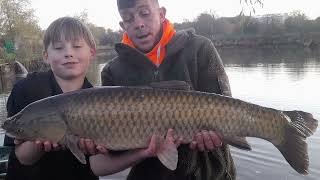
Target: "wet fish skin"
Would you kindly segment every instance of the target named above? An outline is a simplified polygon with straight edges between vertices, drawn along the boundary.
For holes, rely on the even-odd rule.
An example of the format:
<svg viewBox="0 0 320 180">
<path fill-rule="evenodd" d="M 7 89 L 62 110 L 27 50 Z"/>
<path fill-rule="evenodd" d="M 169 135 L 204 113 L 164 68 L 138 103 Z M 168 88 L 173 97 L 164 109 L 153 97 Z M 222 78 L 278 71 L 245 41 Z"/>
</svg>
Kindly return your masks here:
<svg viewBox="0 0 320 180">
<path fill-rule="evenodd" d="M 177 136 L 183 137 L 186 141 L 190 142 L 194 134 L 204 129 L 217 131 L 221 134 L 226 142 L 240 148 L 250 150 L 250 145 L 245 141 L 244 137 L 258 137 L 272 142 L 281 152 L 292 167 L 301 174 L 307 174 L 309 164 L 307 146 L 305 139 L 315 133 L 318 123 L 311 114 L 300 111 L 281 111 L 256 105 L 232 98 L 215 94 L 192 91 L 128 87 L 104 87 L 78 91 L 55 96 L 30 104 L 22 111 L 5 122 L 3 128 L 14 137 L 31 140 L 42 139 L 66 144 L 82 163 L 84 158 L 77 148 L 77 137 L 91 138 L 99 144 L 105 144 L 110 150 L 123 150 L 147 147 L 149 139 L 153 134 L 164 135 L 169 128 L 173 128 Z M 163 162 L 166 166 L 175 167 L 169 163 Z M 168 155 L 169 160 L 173 155 Z"/>
</svg>

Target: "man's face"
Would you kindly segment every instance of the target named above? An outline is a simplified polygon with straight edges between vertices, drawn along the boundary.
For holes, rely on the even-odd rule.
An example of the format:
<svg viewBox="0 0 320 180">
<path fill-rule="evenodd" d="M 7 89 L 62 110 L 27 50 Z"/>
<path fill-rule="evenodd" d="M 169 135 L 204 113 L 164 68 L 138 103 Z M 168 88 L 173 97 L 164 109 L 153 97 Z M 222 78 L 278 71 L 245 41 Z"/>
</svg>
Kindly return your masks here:
<svg viewBox="0 0 320 180">
<path fill-rule="evenodd" d="M 136 47 L 143 52 L 147 52 L 151 51 L 153 47 L 157 44 L 161 37 L 162 25 L 165 19 L 165 8 L 160 8 L 158 4 L 152 0 L 136 0 L 134 7 L 127 8 L 121 9 L 119 11 L 122 18 L 122 22 L 120 22 L 120 26 L 126 31 L 129 37 L 133 42 Z"/>
</svg>

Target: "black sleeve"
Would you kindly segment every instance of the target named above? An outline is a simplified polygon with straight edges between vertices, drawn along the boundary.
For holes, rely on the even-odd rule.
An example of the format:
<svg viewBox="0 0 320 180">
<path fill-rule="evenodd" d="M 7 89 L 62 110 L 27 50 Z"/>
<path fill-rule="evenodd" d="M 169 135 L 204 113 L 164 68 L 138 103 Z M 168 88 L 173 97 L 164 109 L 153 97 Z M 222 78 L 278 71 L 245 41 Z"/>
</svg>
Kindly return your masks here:
<svg viewBox="0 0 320 180">
<path fill-rule="evenodd" d="M 198 55 L 199 61 L 199 73 L 198 80 L 199 90 L 201 91 L 217 93 L 229 96 L 231 96 L 231 92 L 228 77 L 226 73 L 221 59 L 218 52 L 215 47 L 211 41 L 207 40 L 202 46 L 199 51 Z"/>
<path fill-rule="evenodd" d="M 107 63 L 103 69 L 101 73 L 101 78 L 102 86 L 113 86 L 114 84 L 112 80 L 112 76 L 109 65 Z"/>
<path fill-rule="evenodd" d="M 10 117 L 21 111 L 26 105 L 23 101 L 25 98 L 21 87 L 20 84 L 16 84 L 13 88 L 9 96 L 7 103 L 7 116 Z M 5 136 L 4 141 L 4 146 L 14 146 L 13 139 L 7 136 Z"/>
</svg>

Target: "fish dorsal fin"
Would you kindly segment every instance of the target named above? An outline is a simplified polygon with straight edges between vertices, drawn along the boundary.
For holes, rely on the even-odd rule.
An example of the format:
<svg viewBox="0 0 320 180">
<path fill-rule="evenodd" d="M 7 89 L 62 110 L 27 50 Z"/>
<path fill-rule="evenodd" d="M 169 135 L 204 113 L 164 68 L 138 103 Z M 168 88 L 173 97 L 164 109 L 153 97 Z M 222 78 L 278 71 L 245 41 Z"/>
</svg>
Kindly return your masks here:
<svg viewBox="0 0 320 180">
<path fill-rule="evenodd" d="M 247 141 L 245 137 L 223 137 L 223 140 L 227 143 L 233 146 L 241 149 L 250 151 L 251 149 L 251 147 Z"/>
<path fill-rule="evenodd" d="M 84 153 L 80 150 L 78 145 L 79 139 L 79 137 L 69 134 L 70 135 L 66 135 L 64 140 L 67 147 L 72 153 L 82 164 L 86 164 L 86 159 Z"/>
<path fill-rule="evenodd" d="M 166 140 L 163 140 L 160 145 L 160 147 L 157 153 L 157 156 L 161 163 L 166 167 L 171 170 L 175 170 L 177 168 L 178 158 L 178 152 L 175 144 Z"/>
<path fill-rule="evenodd" d="M 184 90 L 188 91 L 191 90 L 191 86 L 187 83 L 184 81 L 175 80 L 171 80 L 169 81 L 153 82 L 148 85 L 152 88 L 168 89 L 179 90 Z"/>
</svg>

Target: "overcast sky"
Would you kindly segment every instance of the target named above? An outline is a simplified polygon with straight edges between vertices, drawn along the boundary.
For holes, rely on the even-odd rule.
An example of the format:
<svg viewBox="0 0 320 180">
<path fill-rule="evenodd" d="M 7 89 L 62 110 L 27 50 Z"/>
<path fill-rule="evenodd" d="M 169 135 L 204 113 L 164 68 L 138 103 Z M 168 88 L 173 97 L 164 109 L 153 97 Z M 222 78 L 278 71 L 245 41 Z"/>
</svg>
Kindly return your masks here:
<svg viewBox="0 0 320 180">
<path fill-rule="evenodd" d="M 120 17 L 118 14 L 116 6 L 116 0 L 49 0 L 51 1 L 43 0 L 31 0 L 31 7 L 35 10 L 35 14 L 38 18 L 41 28 L 46 29 L 51 22 L 56 19 L 63 16 L 68 16 L 79 15 L 82 11 L 86 10 L 89 17 L 89 21 L 99 26 L 102 26 L 106 28 L 116 29 L 120 28 L 118 24 Z M 167 7 L 167 18 L 174 22 L 181 22 L 186 19 L 192 20 L 198 15 L 203 12 L 213 12 L 220 16 L 235 16 L 239 14 L 241 10 L 240 0 L 159 0 L 161 6 Z M 295 10 L 299 10 L 305 13 L 308 17 L 312 19 L 320 17 L 320 0 L 264 0 L 264 5 L 262 9 L 259 5 L 256 9 L 256 15 L 270 14 L 275 13 L 284 13 L 291 12 Z"/>
</svg>

